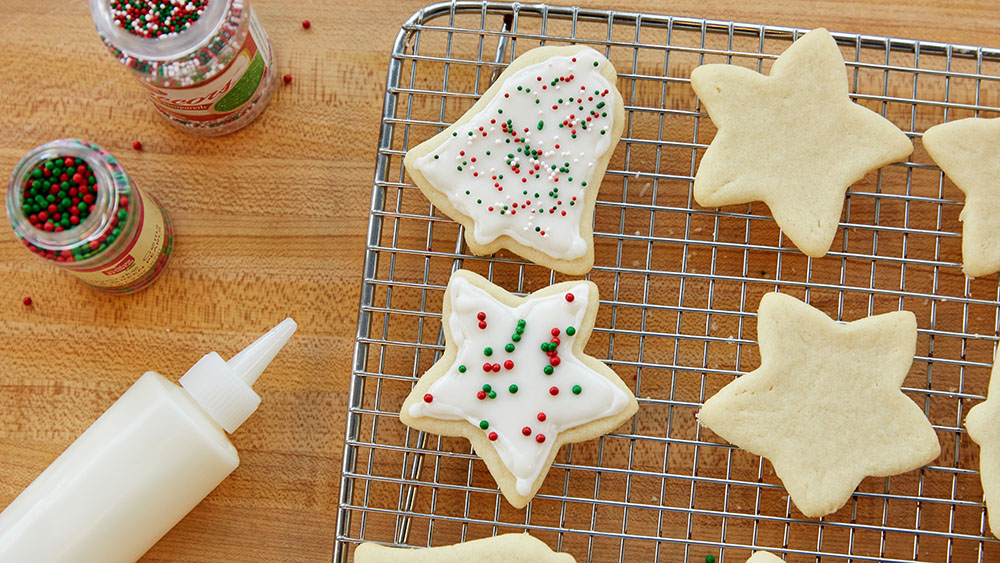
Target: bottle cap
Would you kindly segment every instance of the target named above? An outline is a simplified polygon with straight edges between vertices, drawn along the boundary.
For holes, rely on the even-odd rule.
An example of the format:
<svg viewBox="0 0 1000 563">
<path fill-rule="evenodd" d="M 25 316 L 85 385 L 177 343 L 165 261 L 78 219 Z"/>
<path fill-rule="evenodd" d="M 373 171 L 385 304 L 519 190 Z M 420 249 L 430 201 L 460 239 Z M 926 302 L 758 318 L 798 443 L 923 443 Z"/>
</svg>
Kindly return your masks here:
<svg viewBox="0 0 1000 563">
<path fill-rule="evenodd" d="M 229 433 L 233 433 L 259 406 L 260 398 L 252 389 L 253 384 L 298 327 L 292 318 L 287 318 L 226 362 L 215 351 L 205 355 L 180 378 L 179 383 L 216 422 Z"/>
</svg>

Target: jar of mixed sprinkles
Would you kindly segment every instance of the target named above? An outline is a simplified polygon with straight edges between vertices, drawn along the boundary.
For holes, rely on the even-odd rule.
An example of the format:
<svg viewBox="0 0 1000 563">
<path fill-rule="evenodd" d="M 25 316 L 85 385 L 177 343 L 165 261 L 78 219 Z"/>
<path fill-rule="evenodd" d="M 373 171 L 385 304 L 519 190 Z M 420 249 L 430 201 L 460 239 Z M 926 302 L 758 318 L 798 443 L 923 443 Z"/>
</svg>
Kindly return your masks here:
<svg viewBox="0 0 1000 563">
<path fill-rule="evenodd" d="M 92 15 L 104 43 L 115 57 L 127 67 L 146 91 L 157 110 L 174 124 L 192 133 L 204 135 L 222 135 L 245 127 L 264 110 L 271 96 L 275 82 L 273 52 L 267 35 L 254 14 L 249 0 L 89 0 Z"/>
<path fill-rule="evenodd" d="M 16 235 L 29 250 L 39 257 L 65 269 L 90 286 L 112 293 L 128 293 L 144 289 L 160 275 L 172 250 L 173 233 L 170 221 L 156 200 L 146 193 L 141 193 L 115 158 L 97 145 L 77 139 L 62 139 L 45 144 L 31 151 L 18 162 L 10 178 L 7 191 L 7 213 Z"/>
</svg>

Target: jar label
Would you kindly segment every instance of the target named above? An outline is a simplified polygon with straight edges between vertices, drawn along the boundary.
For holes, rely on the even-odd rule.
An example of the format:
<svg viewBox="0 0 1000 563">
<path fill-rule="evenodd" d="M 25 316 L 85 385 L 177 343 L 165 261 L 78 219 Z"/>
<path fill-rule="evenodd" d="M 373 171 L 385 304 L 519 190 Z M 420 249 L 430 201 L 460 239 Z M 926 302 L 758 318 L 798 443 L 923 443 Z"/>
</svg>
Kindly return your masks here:
<svg viewBox="0 0 1000 563">
<path fill-rule="evenodd" d="M 163 213 L 153 200 L 142 198 L 138 191 L 133 191 L 133 196 L 138 196 L 142 210 L 135 235 L 121 254 L 117 257 L 104 263 L 100 268 L 87 270 L 69 270 L 85 283 L 100 288 L 117 288 L 127 286 L 144 277 L 154 268 L 159 266 L 164 258 L 163 251 L 166 242 L 166 231 Z"/>
<path fill-rule="evenodd" d="M 242 46 L 237 54 L 224 70 L 208 80 L 189 86 L 171 88 L 156 86 L 144 81 L 139 81 L 146 89 L 153 103 L 158 110 L 170 117 L 184 121 L 214 121 L 235 113 L 253 99 L 264 84 L 269 71 L 268 65 L 271 59 L 270 49 L 266 33 L 252 13 L 248 19 L 248 32 Z"/>
</svg>

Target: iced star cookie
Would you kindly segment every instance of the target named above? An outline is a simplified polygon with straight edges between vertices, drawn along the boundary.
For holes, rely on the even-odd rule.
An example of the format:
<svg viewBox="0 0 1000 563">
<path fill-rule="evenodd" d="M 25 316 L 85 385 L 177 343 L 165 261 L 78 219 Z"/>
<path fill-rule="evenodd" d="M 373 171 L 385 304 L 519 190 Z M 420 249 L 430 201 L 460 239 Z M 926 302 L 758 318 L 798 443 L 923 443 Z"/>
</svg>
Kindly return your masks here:
<svg viewBox="0 0 1000 563">
<path fill-rule="evenodd" d="M 783 563 L 782 559 L 768 552 L 764 551 L 758 551 L 753 554 L 747 561 L 746 563 Z"/>
<path fill-rule="evenodd" d="M 1000 363 L 995 359 L 990 379 L 987 401 L 974 406 L 968 413 L 965 424 L 971 439 L 980 446 L 980 476 L 988 512 L 990 529 L 994 536 L 1000 537 Z"/>
<path fill-rule="evenodd" d="M 917 337 L 915 316 L 907 311 L 886 313 L 843 324 L 835 322 L 820 311 L 788 295 L 770 292 L 762 298 L 758 312 L 758 338 L 761 360 L 760 368 L 736 379 L 706 401 L 698 416 L 700 423 L 741 448 L 769 459 L 796 506 L 808 517 L 820 517 L 834 512 L 846 503 L 857 486 L 865 476 L 891 476 L 920 467 L 936 459 L 941 447 L 930 423 L 916 403 L 899 390 L 913 360 Z"/>
<path fill-rule="evenodd" d="M 922 141 L 929 155 L 966 196 L 966 202 L 959 219 L 963 222 L 962 255 L 965 273 L 971 277 L 985 276 L 1000 271 L 1000 157 L 1000 119 L 967 118 L 934 126 L 925 132 Z"/>
<path fill-rule="evenodd" d="M 433 433 L 468 438 L 496 480 L 505 498 L 516 508 L 524 507 L 539 489 L 560 445 L 591 439 L 613 430 L 633 415 L 638 407 L 635 397 L 613 370 L 583 351 L 591 333 L 598 308 L 598 290 L 592 282 L 561 282 L 520 299 L 475 274 L 460 269 L 451 276 L 444 298 L 442 322 L 446 340 L 445 354 L 421 377 L 401 408 L 400 419 L 408 426 Z"/>
<path fill-rule="evenodd" d="M 699 205 L 714 207 L 760 201 L 765 202 L 785 235 L 806 255 L 822 258 L 829 250 L 838 226 L 846 190 L 869 171 L 905 158 L 914 149 L 905 134 L 885 118 L 851 101 L 844 61 L 835 41 L 825 29 L 816 29 L 800 37 L 774 62 L 769 77 L 735 65 L 714 64 L 697 67 L 691 74 L 691 85 L 719 130 L 698 166 L 693 191 Z"/>
<path fill-rule="evenodd" d="M 488 255 L 504 247 L 531 261 L 564 273 L 578 275 L 588 273 L 594 262 L 592 222 L 598 189 L 613 151 L 620 138 L 624 123 L 623 101 L 615 86 L 617 76 L 613 65 L 597 51 L 584 46 L 534 48 L 514 60 L 476 104 L 454 124 L 406 153 L 404 167 L 427 198 L 438 208 L 465 227 L 466 242 L 474 255 Z"/>
<path fill-rule="evenodd" d="M 370 543 L 361 544 L 355 551 L 355 563 L 559 563 L 575 563 L 574 557 L 568 554 L 554 552 L 541 541 L 526 533 L 520 534 L 512 533 L 446 546 L 420 549 L 392 548 Z"/>
</svg>

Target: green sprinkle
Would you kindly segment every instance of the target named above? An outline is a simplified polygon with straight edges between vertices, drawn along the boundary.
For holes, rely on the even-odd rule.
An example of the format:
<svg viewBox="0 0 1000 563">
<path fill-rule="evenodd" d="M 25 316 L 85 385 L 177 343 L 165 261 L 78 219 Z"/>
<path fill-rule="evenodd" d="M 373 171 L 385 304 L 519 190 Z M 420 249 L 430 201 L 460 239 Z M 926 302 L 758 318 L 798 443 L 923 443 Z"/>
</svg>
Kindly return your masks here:
<svg viewBox="0 0 1000 563">
<path fill-rule="evenodd" d="M 538 123 L 537 128 L 538 130 L 542 130 L 544 125 L 544 121 L 540 120 Z"/>
<path fill-rule="evenodd" d="M 490 347 L 486 347 L 483 352 L 485 356 L 491 356 L 493 353 L 493 349 Z"/>
<path fill-rule="evenodd" d="M 554 369 L 551 365 L 548 365 L 544 366 L 543 371 L 546 375 L 552 375 L 554 371 Z"/>
<path fill-rule="evenodd" d="M 491 399 L 495 399 L 497 395 L 495 391 L 491 391 L 489 392 L 488 393 L 488 397 Z"/>
<path fill-rule="evenodd" d="M 572 336 L 576 333 L 576 329 L 572 326 L 570 326 L 565 329 L 565 331 L 568 336 Z"/>
<path fill-rule="evenodd" d="M 460 373 L 464 373 L 467 371 L 467 367 L 465 365 L 461 365 L 457 368 Z"/>
<path fill-rule="evenodd" d="M 485 392 L 489 392 L 493 389 L 492 388 L 490 384 L 485 384 L 482 386 L 482 390 Z"/>
<path fill-rule="evenodd" d="M 705 558 L 705 563 L 715 563 L 715 557 L 712 555 L 707 555 Z"/>
<path fill-rule="evenodd" d="M 573 394 L 578 395 L 582 392 L 582 389 L 580 385 L 574 385 L 571 390 Z"/>
<path fill-rule="evenodd" d="M 511 394 L 516 394 L 518 390 L 518 386 L 515 384 L 511 384 L 508 389 Z"/>
<path fill-rule="evenodd" d="M 509 353 L 510 353 L 514 352 L 515 348 L 514 344 L 508 343 L 505 347 L 505 351 Z"/>
<path fill-rule="evenodd" d="M 593 64 L 594 67 L 598 67 L 599 66 L 599 62 L 597 61 L 596 60 Z"/>
<path fill-rule="evenodd" d="M 514 342 L 519 342 L 521 339 L 521 335 L 520 333 L 516 333 L 511 336 L 511 340 Z"/>
<path fill-rule="evenodd" d="M 604 107 L 605 106 L 605 102 L 601 101 L 603 102 L 599 102 L 596 106 L 597 109 L 600 109 Z"/>
<path fill-rule="evenodd" d="M 484 430 L 488 429 L 489 425 L 488 421 L 484 420 L 482 420 L 479 424 L 480 428 Z"/>
</svg>

